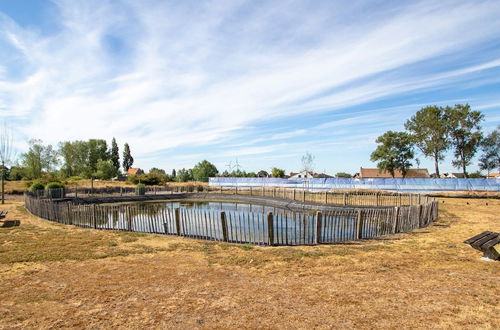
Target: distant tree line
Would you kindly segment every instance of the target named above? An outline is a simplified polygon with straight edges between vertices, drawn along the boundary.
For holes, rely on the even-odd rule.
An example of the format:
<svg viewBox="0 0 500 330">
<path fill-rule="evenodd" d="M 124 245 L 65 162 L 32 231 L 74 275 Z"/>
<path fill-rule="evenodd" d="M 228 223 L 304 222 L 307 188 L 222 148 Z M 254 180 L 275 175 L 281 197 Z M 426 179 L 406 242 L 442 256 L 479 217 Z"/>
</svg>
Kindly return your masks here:
<svg viewBox="0 0 500 330">
<path fill-rule="evenodd" d="M 466 168 L 471 165 L 478 151 L 482 151 L 479 166 L 481 170 L 489 171 L 500 167 L 500 139 L 499 134 L 500 126 L 484 138 L 480 124 L 484 120 L 484 116 L 480 111 L 472 110 L 469 104 L 458 104 L 453 107 L 428 106 L 421 109 L 405 123 L 405 131 L 401 132 L 389 131 L 378 137 L 376 141 L 378 145 L 376 149 L 371 155 L 371 160 L 377 163 L 379 169 L 386 170 L 394 177 L 396 170 L 400 170 L 404 178 L 412 165 L 415 158 L 415 149 L 419 150 L 425 157 L 432 158 L 434 162 L 436 177 L 440 175 L 439 165 L 444 159 L 446 152 L 451 149 L 454 157 L 452 165 L 457 168 L 461 169 L 465 178 L 470 176 Z"/>
<path fill-rule="evenodd" d="M 113 138 L 109 149 L 106 140 L 100 139 L 91 139 L 87 141 L 67 141 L 59 143 L 57 149 L 50 145 L 44 145 L 42 141 L 37 139 L 33 139 L 28 142 L 29 147 L 27 152 L 22 154 L 18 163 L 13 166 L 9 169 L 7 177 L 11 180 L 17 180 L 26 179 L 30 180 L 42 178 L 45 175 L 62 178 L 78 177 L 83 178 L 110 179 L 119 176 L 121 172 L 119 149 L 115 138 Z M 122 168 L 126 172 L 133 164 L 133 158 L 131 154 L 129 145 L 125 142 L 124 147 Z"/>
</svg>

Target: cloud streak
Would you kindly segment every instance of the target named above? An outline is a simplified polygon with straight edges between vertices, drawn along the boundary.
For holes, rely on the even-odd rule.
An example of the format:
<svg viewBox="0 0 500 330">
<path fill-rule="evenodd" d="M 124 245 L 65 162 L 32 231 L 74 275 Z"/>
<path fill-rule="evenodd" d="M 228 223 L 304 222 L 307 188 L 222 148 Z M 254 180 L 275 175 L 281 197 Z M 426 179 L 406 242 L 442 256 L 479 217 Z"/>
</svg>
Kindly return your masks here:
<svg viewBox="0 0 500 330">
<path fill-rule="evenodd" d="M 349 4 L 291 1 L 285 3 L 233 1 L 171 3 L 156 1 L 137 2 L 133 1 L 55 1 L 58 11 L 53 18 L 60 28 L 49 35 L 17 24 L 15 20 L 4 15 L 0 16 L 0 45 L 8 56 L 0 60 L 0 115 L 15 121 L 20 138 L 36 137 L 52 143 L 62 140 L 115 137 L 131 144 L 137 159 L 143 158 L 149 162 L 162 162 L 156 155 L 171 151 L 174 158 L 182 156 L 183 148 L 210 147 L 204 154 L 222 159 L 240 155 L 277 153 L 298 138 L 305 139 L 299 147 L 306 148 L 308 141 L 318 141 L 310 129 L 339 127 L 367 121 L 384 128 L 380 115 L 364 114 L 322 125 L 307 119 L 319 114 L 344 113 L 351 107 L 419 92 L 427 92 L 465 80 L 471 75 L 498 68 L 500 55 L 497 51 L 484 52 L 480 57 L 470 49 L 480 49 L 500 36 L 500 4 L 494 1 L 476 2 L 421 1 L 412 5 L 390 4 L 373 8 L 368 1 Z M 275 122 L 269 135 L 258 128 L 269 121 Z M 350 139 L 361 141 L 366 136 L 352 132 Z M 395 113 L 389 117 L 396 123 L 399 115 Z M 237 150 L 234 146 L 247 144 L 246 148 Z"/>
</svg>

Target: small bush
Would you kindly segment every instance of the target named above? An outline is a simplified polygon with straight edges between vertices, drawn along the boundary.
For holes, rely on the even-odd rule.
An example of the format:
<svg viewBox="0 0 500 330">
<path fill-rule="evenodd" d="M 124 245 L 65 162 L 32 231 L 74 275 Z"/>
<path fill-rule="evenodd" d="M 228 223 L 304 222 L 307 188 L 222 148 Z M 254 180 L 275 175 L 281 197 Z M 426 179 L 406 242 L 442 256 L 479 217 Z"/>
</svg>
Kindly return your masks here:
<svg viewBox="0 0 500 330">
<path fill-rule="evenodd" d="M 156 173 L 151 174 L 131 175 L 128 177 L 128 181 L 134 184 L 138 184 L 141 183 L 147 185 L 157 185 L 161 184 L 165 182 L 165 176 L 162 176 Z"/>
<path fill-rule="evenodd" d="M 65 194 L 64 193 L 64 186 L 62 183 L 58 182 L 51 182 L 47 184 L 46 188 L 47 192 L 47 196 L 50 198 L 63 198 Z"/>
<path fill-rule="evenodd" d="M 30 187 L 30 191 L 34 193 L 36 193 L 40 190 L 44 190 L 45 188 L 44 184 L 40 182 L 33 182 Z"/>
<path fill-rule="evenodd" d="M 135 189 L 136 196 L 137 195 L 145 195 L 146 190 L 146 186 L 144 184 L 140 183 L 139 185 L 138 183 Z"/>
<path fill-rule="evenodd" d="M 64 188 L 64 185 L 62 183 L 58 182 L 51 182 L 47 184 L 46 189 L 53 189 Z"/>
</svg>

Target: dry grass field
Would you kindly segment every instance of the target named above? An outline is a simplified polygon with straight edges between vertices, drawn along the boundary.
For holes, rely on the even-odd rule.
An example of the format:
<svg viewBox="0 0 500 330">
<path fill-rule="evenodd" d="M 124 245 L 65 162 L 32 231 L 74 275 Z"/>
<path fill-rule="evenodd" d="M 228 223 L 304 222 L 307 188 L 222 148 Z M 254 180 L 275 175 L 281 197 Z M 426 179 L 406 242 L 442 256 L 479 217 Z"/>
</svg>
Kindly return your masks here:
<svg viewBox="0 0 500 330">
<path fill-rule="evenodd" d="M 337 245 L 308 247 L 257 247 L 200 241 L 175 237 L 134 233 L 97 231 L 50 223 L 27 214 L 21 201 L 11 201 L 4 207 L 10 211 L 7 219 L 21 221 L 20 227 L 0 228 L 0 328 L 200 328 L 430 328 L 462 328 L 495 329 L 500 325 L 500 262 L 480 260 L 481 253 L 464 244 L 464 240 L 484 230 L 500 231 L 500 200 L 470 199 L 442 199 L 440 206 L 440 221 L 430 227 L 382 239 Z"/>
<path fill-rule="evenodd" d="M 5 192 L 9 194 L 13 193 L 20 194 L 25 191 L 28 190 L 31 183 L 31 181 L 5 181 Z M 99 180 L 94 180 L 93 185 L 94 188 L 126 187 L 135 187 L 135 184 L 127 181 L 121 181 Z M 83 179 L 81 180 L 64 182 L 67 188 L 91 188 L 91 180 L 87 179 Z M 168 182 L 167 185 L 170 186 L 176 186 L 199 185 L 208 185 L 206 182 Z"/>
</svg>

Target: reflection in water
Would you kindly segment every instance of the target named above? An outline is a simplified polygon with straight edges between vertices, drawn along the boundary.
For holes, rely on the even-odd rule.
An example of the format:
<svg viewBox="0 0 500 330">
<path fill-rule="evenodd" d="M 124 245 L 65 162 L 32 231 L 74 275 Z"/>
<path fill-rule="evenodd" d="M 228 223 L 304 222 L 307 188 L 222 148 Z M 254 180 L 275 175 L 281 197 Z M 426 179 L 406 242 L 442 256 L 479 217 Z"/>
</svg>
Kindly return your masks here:
<svg viewBox="0 0 500 330">
<path fill-rule="evenodd" d="M 360 235 L 365 238 L 389 234 L 392 227 L 390 208 L 375 214 L 367 212 L 360 223 L 359 210 L 349 209 L 341 209 L 323 214 L 319 223 L 315 212 L 295 212 L 279 208 L 245 203 L 220 202 L 164 201 L 109 205 L 86 205 L 72 210 L 73 224 L 104 229 L 110 229 L 152 233 L 178 235 L 210 240 L 260 244 L 297 245 L 314 244 L 318 241 L 325 243 L 339 242 L 356 239 Z M 271 211 L 272 217 L 268 216 Z"/>
</svg>

